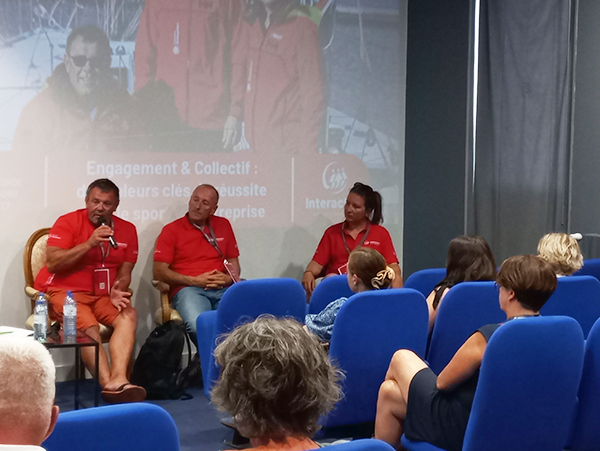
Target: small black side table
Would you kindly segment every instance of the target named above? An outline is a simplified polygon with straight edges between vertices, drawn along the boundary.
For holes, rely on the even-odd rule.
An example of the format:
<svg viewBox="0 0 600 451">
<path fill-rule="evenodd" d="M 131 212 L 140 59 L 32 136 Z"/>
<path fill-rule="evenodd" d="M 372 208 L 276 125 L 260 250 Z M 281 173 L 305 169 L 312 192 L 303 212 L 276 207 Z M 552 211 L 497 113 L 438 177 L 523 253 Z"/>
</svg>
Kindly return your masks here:
<svg viewBox="0 0 600 451">
<path fill-rule="evenodd" d="M 58 338 L 48 336 L 46 341 L 41 343 L 48 349 L 65 348 L 75 348 L 75 371 L 76 375 L 75 384 L 74 409 L 78 410 L 80 405 L 85 407 L 81 401 L 79 391 L 80 374 L 82 374 L 81 348 L 93 346 L 95 349 L 95 374 L 92 374 L 96 381 L 94 392 L 94 407 L 98 407 L 99 403 L 99 348 L 100 344 L 83 332 L 77 331 L 76 341 L 73 343 L 63 343 L 63 332 L 61 329 Z"/>
</svg>

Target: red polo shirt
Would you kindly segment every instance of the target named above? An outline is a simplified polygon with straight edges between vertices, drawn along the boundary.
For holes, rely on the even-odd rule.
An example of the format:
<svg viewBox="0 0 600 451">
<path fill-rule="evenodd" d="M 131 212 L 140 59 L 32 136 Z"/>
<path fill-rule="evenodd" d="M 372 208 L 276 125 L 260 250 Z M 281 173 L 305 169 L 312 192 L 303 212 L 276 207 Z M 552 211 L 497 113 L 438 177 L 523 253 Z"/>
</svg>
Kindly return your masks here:
<svg viewBox="0 0 600 451">
<path fill-rule="evenodd" d="M 196 276 L 214 270 L 226 272 L 223 259 L 216 250 L 206 239 L 200 230 L 189 222 L 187 215 L 165 226 L 162 230 L 157 241 L 154 254 L 154 261 L 168 263 L 170 269 L 180 274 L 188 276 Z M 219 247 L 225 258 L 237 258 L 239 254 L 237 243 L 230 222 L 225 218 L 212 215 L 210 219 L 210 224 L 213 229 Z M 172 297 L 185 286 L 175 286 L 170 289 Z M 204 227 L 205 233 L 210 236 L 209 227 Z"/>
<path fill-rule="evenodd" d="M 367 230 L 368 226 L 358 234 L 355 240 L 347 231 L 342 229 L 343 223 L 338 223 L 328 228 L 321 239 L 314 255 L 313 260 L 323 266 L 326 274 L 338 274 L 338 268 L 346 264 L 348 260 L 349 254 L 344 245 L 341 233 L 345 234 L 347 245 L 350 251 L 354 250 L 361 241 Z M 369 234 L 362 246 L 374 249 L 381 253 L 385 259 L 388 265 L 394 263 L 398 263 L 398 258 L 395 251 L 390 234 L 384 227 L 376 224 L 372 224 L 370 230 Z"/>
<path fill-rule="evenodd" d="M 73 269 L 64 273 L 52 274 L 44 266 L 37 275 L 34 286 L 41 291 L 46 291 L 48 287 L 91 293 L 93 272 L 97 268 L 102 267 L 103 259 L 100 246 L 97 246 L 86 253 Z M 96 226 L 89 221 L 87 209 L 81 209 L 59 217 L 49 232 L 47 246 L 68 250 L 88 240 Z M 112 219 L 114 226 L 114 237 L 118 245 L 116 250 L 106 243 L 104 247 L 107 254 L 104 260 L 104 267 L 109 268 L 111 284 L 116 278 L 118 268 L 125 262 L 136 263 L 138 253 L 138 242 L 136 230 L 134 225 L 113 215 Z"/>
</svg>

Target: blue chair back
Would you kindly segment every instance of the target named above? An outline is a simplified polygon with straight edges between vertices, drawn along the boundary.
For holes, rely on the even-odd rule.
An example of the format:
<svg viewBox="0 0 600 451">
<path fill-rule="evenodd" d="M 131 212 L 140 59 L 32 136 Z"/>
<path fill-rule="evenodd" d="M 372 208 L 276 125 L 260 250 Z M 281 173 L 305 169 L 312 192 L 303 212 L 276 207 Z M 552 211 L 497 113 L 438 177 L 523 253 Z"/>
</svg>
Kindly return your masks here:
<svg viewBox="0 0 600 451">
<path fill-rule="evenodd" d="M 532 451 L 561 451 L 567 441 L 576 404 L 583 363 L 584 340 L 581 328 L 574 319 L 566 317 L 540 317 L 509 321 L 496 331 L 488 344 L 482 364 L 479 380 L 463 445 L 465 451 L 522 449 Z"/>
<path fill-rule="evenodd" d="M 242 281 L 231 286 L 224 294 L 219 303 L 217 310 L 204 312 L 197 318 L 198 342 L 199 354 L 201 361 L 204 383 L 204 391 L 207 397 L 218 376 L 213 354 L 216 338 L 221 334 L 229 332 L 239 325 L 253 320 L 262 314 L 269 314 L 279 317 L 293 317 L 303 324 L 306 310 L 306 296 L 304 288 L 297 280 L 289 278 L 267 278 Z"/>
<path fill-rule="evenodd" d="M 303 324 L 305 315 L 306 295 L 303 287 L 297 280 L 289 278 L 266 278 L 244 281 L 233 285 L 224 294 L 217 309 L 217 334 L 229 332 L 239 325 L 252 320 L 261 315 L 267 313 L 279 317 L 293 317 Z"/>
<path fill-rule="evenodd" d="M 600 281 L 600 259 L 588 259 L 583 261 L 583 266 L 580 270 L 573 274 L 575 276 L 579 276 L 588 275 L 594 277 Z"/>
<path fill-rule="evenodd" d="M 354 294 L 348 284 L 347 275 L 337 275 L 323 278 L 321 281 L 316 287 L 311 297 L 307 312 L 309 314 L 316 314 L 320 312 L 330 303 L 342 297 L 349 297 Z"/>
<path fill-rule="evenodd" d="M 404 348 L 411 349 L 419 355 L 424 356 L 427 341 L 428 311 L 424 296 L 415 290 L 402 288 L 362 292 L 350 297 L 342 307 L 335 318 L 330 345 L 330 357 L 345 373 L 346 377 L 343 383 L 344 397 L 324 420 L 322 424 L 327 427 L 353 424 L 375 420 L 377 395 L 380 385 L 383 381 L 392 356 L 397 349 Z"/>
<path fill-rule="evenodd" d="M 585 347 L 585 352 L 583 372 L 579 388 L 577 413 L 575 419 L 573 438 L 569 449 L 572 451 L 595 451 L 600 450 L 600 428 L 598 428 L 598 421 L 600 414 L 600 320 L 597 320 L 588 335 Z"/>
<path fill-rule="evenodd" d="M 591 276 L 572 276 L 558 278 L 558 285 L 556 290 L 541 310 L 541 314 L 545 316 L 552 315 L 563 315 L 575 318 L 580 324 L 586 338 L 594 323 L 600 316 L 600 281 Z"/>
<path fill-rule="evenodd" d="M 427 356 L 427 360 L 431 369 L 437 374 L 447 365 L 456 352 L 469 337 L 474 332 L 479 328 L 489 323 L 499 323 L 505 320 L 506 316 L 499 306 L 498 295 L 494 282 L 484 281 L 477 282 L 462 282 L 452 287 L 448 292 L 440 304 L 433 330 Z"/>
<path fill-rule="evenodd" d="M 344 443 L 327 446 L 327 450 L 336 451 L 394 451 L 394 448 L 390 445 L 380 440 L 372 439 L 360 439 Z"/>
<path fill-rule="evenodd" d="M 462 449 L 464 451 L 502 451 L 508 450 L 539 451 L 562 451 L 567 439 L 577 400 L 577 392 L 583 364 L 583 336 L 580 326 L 573 318 L 556 316 L 519 319 L 505 323 L 493 334 L 487 346 L 481 367 L 478 383 Z M 409 451 L 439 451 L 439 448 L 425 442 L 413 442 L 402 436 L 402 443 Z"/>
<path fill-rule="evenodd" d="M 418 271 L 410 275 L 404 283 L 404 288 L 409 288 L 414 289 L 422 293 L 426 297 L 440 281 L 444 279 L 446 275 L 446 268 L 432 268 Z"/>
<path fill-rule="evenodd" d="M 99 451 L 114 450 L 175 451 L 180 451 L 180 442 L 177 427 L 171 415 L 161 407 L 148 403 L 133 403 L 129 404 L 113 405 L 61 413 L 53 433 L 42 445 L 48 451 Z"/>
</svg>

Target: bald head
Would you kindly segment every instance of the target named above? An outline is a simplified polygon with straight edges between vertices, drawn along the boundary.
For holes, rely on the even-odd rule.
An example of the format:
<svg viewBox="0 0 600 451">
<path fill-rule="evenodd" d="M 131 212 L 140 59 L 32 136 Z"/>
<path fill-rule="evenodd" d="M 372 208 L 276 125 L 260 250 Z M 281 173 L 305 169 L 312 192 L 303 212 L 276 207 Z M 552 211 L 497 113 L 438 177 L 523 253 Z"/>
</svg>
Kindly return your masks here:
<svg viewBox="0 0 600 451">
<path fill-rule="evenodd" d="M 195 224 L 200 226 L 204 226 L 211 215 L 215 213 L 218 207 L 219 194 L 214 186 L 207 184 L 202 184 L 195 189 L 190 199 L 188 207 L 188 216 L 190 221 Z"/>
<path fill-rule="evenodd" d="M 0 444 L 40 445 L 51 433 L 58 417 L 58 407 L 54 406 L 55 394 L 55 367 L 51 356 L 46 348 L 41 344 L 28 338 L 0 337 Z"/>
<path fill-rule="evenodd" d="M 195 191 L 199 189 L 207 190 L 211 190 L 214 194 L 216 198 L 215 201 L 218 205 L 219 195 L 219 193 L 217 189 L 212 185 L 208 184 L 202 184 L 197 187 L 196 187 Z"/>
</svg>

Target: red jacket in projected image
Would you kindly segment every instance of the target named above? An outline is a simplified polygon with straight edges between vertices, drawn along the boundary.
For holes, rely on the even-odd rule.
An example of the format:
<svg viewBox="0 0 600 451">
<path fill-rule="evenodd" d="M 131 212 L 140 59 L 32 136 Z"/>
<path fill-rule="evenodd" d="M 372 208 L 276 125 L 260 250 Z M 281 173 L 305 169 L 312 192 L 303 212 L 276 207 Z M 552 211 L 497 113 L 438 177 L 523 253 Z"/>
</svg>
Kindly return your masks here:
<svg viewBox="0 0 600 451">
<path fill-rule="evenodd" d="M 144 9 L 140 19 L 135 48 L 135 90 L 137 91 L 151 81 L 164 80 L 174 90 L 176 106 L 182 119 L 190 126 L 202 129 L 213 130 L 222 129 L 229 114 L 230 98 L 231 56 L 231 37 L 234 29 L 239 22 L 242 9 L 242 0 L 146 0 Z"/>
<path fill-rule="evenodd" d="M 290 12 L 283 21 L 272 23 L 266 31 L 258 19 L 251 24 L 243 20 L 234 38 L 232 88 L 232 103 L 231 114 L 244 119 L 245 125 L 245 136 L 254 151 L 262 153 L 274 152 L 305 155 L 318 153 L 320 128 L 325 124 L 326 106 L 322 57 L 318 34 L 318 23 L 321 12 L 315 7 L 298 7 Z"/>
</svg>

